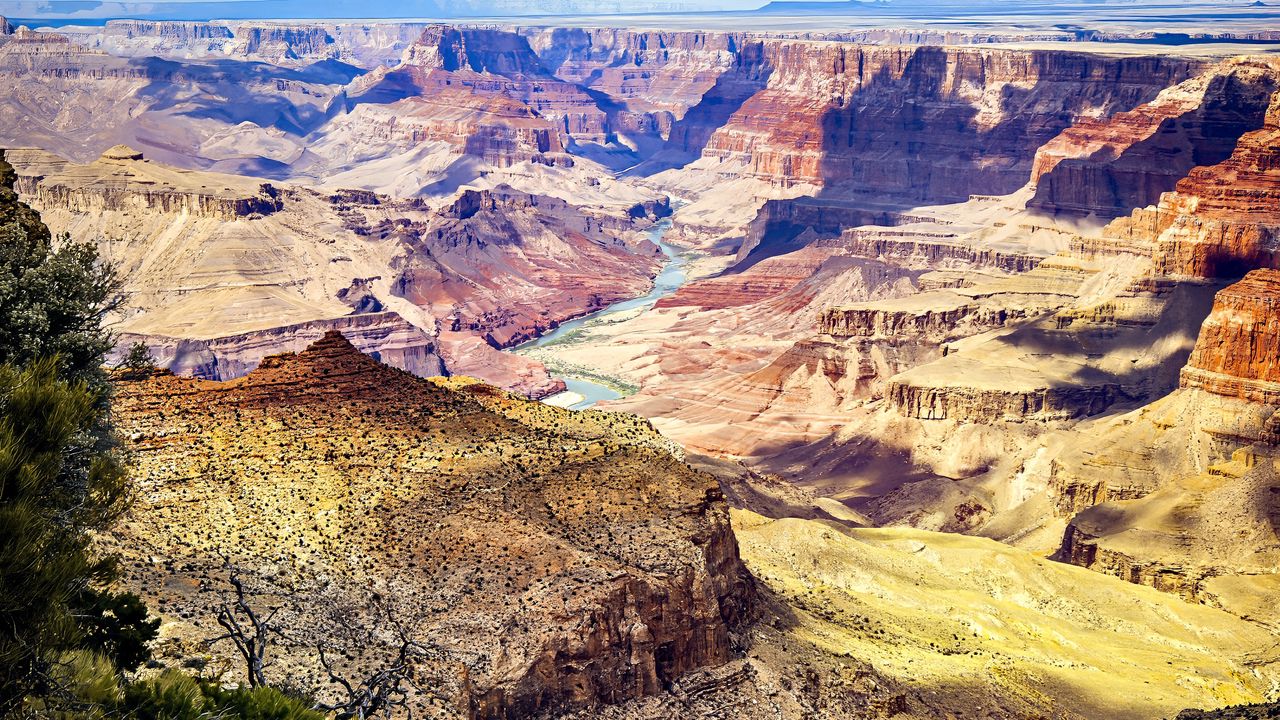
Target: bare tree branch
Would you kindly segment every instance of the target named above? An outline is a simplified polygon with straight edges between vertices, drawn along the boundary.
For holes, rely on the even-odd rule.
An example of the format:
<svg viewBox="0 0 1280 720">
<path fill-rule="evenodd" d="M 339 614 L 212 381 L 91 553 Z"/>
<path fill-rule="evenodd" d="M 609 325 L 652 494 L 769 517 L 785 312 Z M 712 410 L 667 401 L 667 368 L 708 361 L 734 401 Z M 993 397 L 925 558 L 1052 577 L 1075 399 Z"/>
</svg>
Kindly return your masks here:
<svg viewBox="0 0 1280 720">
<path fill-rule="evenodd" d="M 426 652 L 426 648 L 413 640 L 409 633 L 387 605 L 375 599 L 374 604 L 395 632 L 400 643 L 395 659 L 388 665 L 374 672 L 357 684 L 338 672 L 329 659 L 323 642 L 317 646 L 320 661 L 331 682 L 342 687 L 346 697 L 332 704 L 318 704 L 317 708 L 334 714 L 340 720 L 366 720 L 379 716 L 390 719 L 393 710 L 401 710 L 403 715 L 412 718 L 412 709 L 409 703 L 410 691 L 422 691 L 415 679 L 415 662 Z"/>
<path fill-rule="evenodd" d="M 283 637 L 281 631 L 272 623 L 279 608 L 272 609 L 265 619 L 254 610 L 248 599 L 239 568 L 228 562 L 224 565 L 230 574 L 229 581 L 235 592 L 234 604 L 224 602 L 217 612 L 216 621 L 227 632 L 208 641 L 210 645 L 225 640 L 230 640 L 245 663 L 246 673 L 250 687 L 259 687 L 267 684 L 264 672 L 267 665 L 266 654 L 273 637 Z"/>
</svg>

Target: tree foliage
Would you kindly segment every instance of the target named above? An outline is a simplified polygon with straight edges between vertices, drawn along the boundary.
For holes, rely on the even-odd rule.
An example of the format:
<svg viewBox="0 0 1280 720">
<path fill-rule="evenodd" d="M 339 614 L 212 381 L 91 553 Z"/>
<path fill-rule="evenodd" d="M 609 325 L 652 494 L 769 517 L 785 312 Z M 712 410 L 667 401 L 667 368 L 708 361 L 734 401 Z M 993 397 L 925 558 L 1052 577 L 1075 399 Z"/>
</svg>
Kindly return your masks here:
<svg viewBox="0 0 1280 720">
<path fill-rule="evenodd" d="M 157 368 L 154 357 L 147 345 L 142 342 L 134 342 L 125 357 L 118 366 L 118 369 L 124 371 L 126 377 L 133 379 L 145 378 Z"/>
<path fill-rule="evenodd" d="M 106 353 L 112 348 L 113 338 L 103 325 L 103 319 L 120 303 L 119 284 L 113 268 L 101 261 L 93 243 L 73 241 L 64 236 L 55 240 L 36 212 L 18 200 L 13 188 L 14 172 L 0 153 L 0 364 L 21 366 L 40 358 L 58 356 L 63 380 L 84 380 L 94 389 L 107 387 L 103 363 Z"/>
<path fill-rule="evenodd" d="M 140 662 L 153 630 L 135 601 L 104 590 L 117 575 L 112 559 L 97 557 L 91 546 L 91 534 L 109 528 L 127 507 L 129 485 L 109 422 L 109 384 L 102 363 L 112 339 L 101 323 L 117 299 L 114 271 L 100 263 L 94 246 L 54 240 L 37 213 L 16 200 L 13 169 L 0 157 L 0 589 L 0 714 L 6 714 L 33 698 L 45 704 L 70 693 L 69 685 L 77 674 L 67 669 L 77 651 L 89 649 L 131 663 Z"/>
<path fill-rule="evenodd" d="M 73 602 L 84 637 L 84 644 L 105 654 L 120 671 L 134 671 L 150 658 L 149 643 L 157 637 L 160 619 L 151 617 L 145 604 L 139 596 L 129 592 L 114 592 L 110 590 L 90 587 L 83 590 Z"/>
<path fill-rule="evenodd" d="M 114 576 L 114 563 L 94 556 L 89 533 L 109 527 L 126 507 L 128 486 L 124 468 L 115 454 L 94 452 L 96 441 L 91 432 L 101 414 L 99 393 L 90 389 L 85 381 L 69 382 L 59 378 L 57 359 L 37 360 L 21 370 L 0 365 L 0 586 L 6 589 L 0 596 L 0 712 L 10 709 L 27 695 L 56 692 L 54 670 L 62 653 L 80 646 L 85 634 L 76 618 L 72 603 L 90 588 L 103 585 Z"/>
</svg>

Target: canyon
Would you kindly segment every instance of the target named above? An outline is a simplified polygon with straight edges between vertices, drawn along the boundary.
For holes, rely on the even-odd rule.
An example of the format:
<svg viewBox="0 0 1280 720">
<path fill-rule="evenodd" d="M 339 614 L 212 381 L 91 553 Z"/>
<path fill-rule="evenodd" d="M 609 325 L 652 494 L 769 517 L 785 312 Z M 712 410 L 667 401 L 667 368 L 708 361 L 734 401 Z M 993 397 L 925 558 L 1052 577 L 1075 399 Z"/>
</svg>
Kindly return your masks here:
<svg viewBox="0 0 1280 720">
<path fill-rule="evenodd" d="M 1184 710 L 1276 701 L 1280 548 L 1280 66 L 1268 31 L 1231 24 L 1184 44 L 1117 21 L 1089 29 L 883 25 L 715 30 L 599 24 L 115 20 L 34 31 L 0 22 L 0 73 L 14 89 L 0 104 L 0 170 L 54 233 L 93 240 L 123 280 L 112 363 L 141 342 L 160 366 L 141 378 L 119 373 L 115 410 L 139 477 L 139 503 L 104 544 L 123 556 L 127 585 L 160 603 L 163 664 L 231 655 L 201 646 L 233 565 L 264 602 L 289 602 L 278 672 L 323 683 L 313 651 L 333 624 L 352 627 L 342 669 L 366 675 L 395 652 L 392 621 L 429 646 L 414 715 L 432 717 L 938 717 L 1167 718 Z M 596 383 L 615 399 L 573 398 L 566 383 Z"/>
</svg>

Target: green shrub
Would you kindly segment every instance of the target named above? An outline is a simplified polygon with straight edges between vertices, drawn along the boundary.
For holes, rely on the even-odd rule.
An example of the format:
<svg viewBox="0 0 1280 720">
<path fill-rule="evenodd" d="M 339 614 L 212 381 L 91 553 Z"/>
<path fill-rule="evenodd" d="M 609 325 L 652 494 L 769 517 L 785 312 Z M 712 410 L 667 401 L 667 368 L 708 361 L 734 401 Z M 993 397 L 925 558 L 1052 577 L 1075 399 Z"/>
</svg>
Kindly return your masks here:
<svg viewBox="0 0 1280 720">
<path fill-rule="evenodd" d="M 157 677 L 133 683 L 126 690 L 119 716 L 144 720 L 324 720 L 324 715 L 311 709 L 309 701 L 289 696 L 277 689 L 268 687 L 224 689 L 211 682 L 197 680 L 177 670 L 169 669 Z"/>
</svg>

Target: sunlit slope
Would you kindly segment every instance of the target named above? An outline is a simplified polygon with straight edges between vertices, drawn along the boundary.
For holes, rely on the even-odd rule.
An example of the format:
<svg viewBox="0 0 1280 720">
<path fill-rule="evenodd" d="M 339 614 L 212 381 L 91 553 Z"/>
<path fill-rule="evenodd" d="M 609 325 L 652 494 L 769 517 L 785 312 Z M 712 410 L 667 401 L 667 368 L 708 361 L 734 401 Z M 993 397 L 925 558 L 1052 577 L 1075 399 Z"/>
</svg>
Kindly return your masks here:
<svg viewBox="0 0 1280 720">
<path fill-rule="evenodd" d="M 747 511 L 735 511 L 733 518 L 743 558 L 753 573 L 797 610 L 790 634 L 836 655 L 850 655 L 867 661 L 878 671 L 929 693 L 934 689 L 967 717 L 979 707 L 964 707 L 965 699 L 990 688 L 1002 707 L 985 707 L 978 717 L 1055 716 L 1063 707 L 1087 719 L 1170 717 L 1185 707 L 1226 705 L 1263 699 L 1278 678 L 1276 637 L 1261 628 L 1220 611 L 1187 603 L 1167 594 L 1052 561 L 985 539 L 907 529 L 845 529 L 815 521 L 795 519 L 770 520 Z"/>
</svg>

